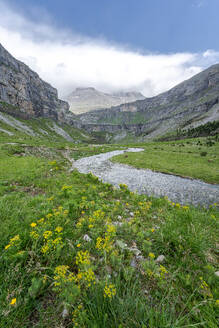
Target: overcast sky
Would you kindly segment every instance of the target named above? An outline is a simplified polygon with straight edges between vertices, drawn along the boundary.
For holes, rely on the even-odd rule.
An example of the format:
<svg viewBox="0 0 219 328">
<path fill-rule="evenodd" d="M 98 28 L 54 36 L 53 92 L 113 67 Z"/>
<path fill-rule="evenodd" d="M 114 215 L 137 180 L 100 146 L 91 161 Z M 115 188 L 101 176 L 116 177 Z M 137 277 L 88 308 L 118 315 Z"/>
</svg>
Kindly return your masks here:
<svg viewBox="0 0 219 328">
<path fill-rule="evenodd" d="M 217 15 L 219 11 L 219 0 L 54 0 L 0 0 L 0 42 L 12 55 L 26 63 L 45 80 L 57 88 L 61 97 L 71 92 L 74 88 L 92 86 L 102 91 L 108 92 L 133 90 L 142 92 L 146 96 L 152 96 L 165 91 L 209 66 L 219 62 L 219 44 L 218 40 L 219 22 Z"/>
</svg>

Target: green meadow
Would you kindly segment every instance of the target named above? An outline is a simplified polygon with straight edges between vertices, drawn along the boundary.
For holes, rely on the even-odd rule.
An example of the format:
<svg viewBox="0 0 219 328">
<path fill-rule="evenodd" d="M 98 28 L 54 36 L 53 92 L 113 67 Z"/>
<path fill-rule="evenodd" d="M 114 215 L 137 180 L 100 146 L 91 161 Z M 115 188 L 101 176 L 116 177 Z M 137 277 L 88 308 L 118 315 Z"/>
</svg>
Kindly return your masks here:
<svg viewBox="0 0 219 328">
<path fill-rule="evenodd" d="M 109 184 L 104 184 L 91 174 L 84 175 L 72 170 L 65 152 L 75 159 L 116 149 L 122 149 L 120 145 L 89 145 L 85 143 L 75 144 L 61 140 L 54 141 L 38 140 L 24 140 L 21 135 L 17 144 L 7 144 L 17 141 L 11 137 L 0 138 L 0 243 L 1 250 L 0 261 L 0 327 L 26 328 L 31 327 L 49 328 L 53 327 L 126 328 L 165 328 L 193 327 L 214 328 L 218 327 L 219 304 L 218 279 L 215 273 L 218 269 L 218 206 L 214 203 L 209 209 L 178 205 L 165 198 L 159 199 L 137 194 L 129 191 L 124 184 L 117 189 Z M 211 146 L 206 145 L 207 139 L 193 139 L 179 142 L 138 144 L 146 149 L 144 153 L 128 154 L 117 157 L 116 161 L 136 166 L 200 179 L 212 183 L 218 183 L 218 142 L 214 139 Z M 203 157 L 201 152 L 208 152 Z"/>
<path fill-rule="evenodd" d="M 112 161 L 130 165 L 139 168 L 145 168 L 169 174 L 172 174 L 202 180 L 209 183 L 219 183 L 219 143 L 216 137 L 204 138 L 187 139 L 178 141 L 164 142 L 153 142 L 138 145 L 139 147 L 144 148 L 144 152 L 124 154 L 114 157 Z"/>
</svg>

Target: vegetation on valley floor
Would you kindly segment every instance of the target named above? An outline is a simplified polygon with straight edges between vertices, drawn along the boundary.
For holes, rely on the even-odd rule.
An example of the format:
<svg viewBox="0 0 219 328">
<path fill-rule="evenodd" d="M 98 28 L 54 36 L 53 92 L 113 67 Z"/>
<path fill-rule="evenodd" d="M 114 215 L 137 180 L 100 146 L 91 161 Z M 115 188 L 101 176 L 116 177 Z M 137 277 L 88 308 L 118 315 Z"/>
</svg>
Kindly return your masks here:
<svg viewBox="0 0 219 328">
<path fill-rule="evenodd" d="M 0 146 L 0 218 L 1 222 L 0 243 L 1 247 L 0 268 L 1 291 L 0 296 L 0 327 L 102 327 L 149 327 L 153 328 L 162 327 L 217 327 L 217 316 L 219 312 L 217 266 L 218 247 L 217 240 L 218 216 L 217 203 L 208 209 L 191 207 L 173 203 L 167 199 L 157 199 L 130 192 L 124 184 L 117 189 L 108 184 L 104 184 L 91 174 L 83 175 L 75 171 L 69 172 L 70 165 L 62 153 L 68 150 L 75 159 L 85 156 L 120 148 L 120 146 L 100 145 L 77 145 L 66 142 L 51 142 L 49 147 L 31 139 L 25 147 L 22 141 L 14 145 L 6 144 L 5 137 Z M 197 147 L 192 144 L 172 146 L 164 143 L 157 143 L 158 151 L 162 154 L 169 149 L 183 149 L 187 147 Z M 156 144 L 148 144 L 147 148 L 152 149 Z M 207 149 L 213 153 L 215 145 Z"/>
<path fill-rule="evenodd" d="M 152 142 L 139 145 L 146 150 L 144 152 L 123 154 L 113 158 L 112 161 L 130 165 L 139 168 L 146 168 L 165 173 L 178 175 L 202 180 L 209 183 L 219 183 L 219 142 L 216 136 L 215 137 L 188 139 L 178 141 L 166 142 Z"/>
</svg>

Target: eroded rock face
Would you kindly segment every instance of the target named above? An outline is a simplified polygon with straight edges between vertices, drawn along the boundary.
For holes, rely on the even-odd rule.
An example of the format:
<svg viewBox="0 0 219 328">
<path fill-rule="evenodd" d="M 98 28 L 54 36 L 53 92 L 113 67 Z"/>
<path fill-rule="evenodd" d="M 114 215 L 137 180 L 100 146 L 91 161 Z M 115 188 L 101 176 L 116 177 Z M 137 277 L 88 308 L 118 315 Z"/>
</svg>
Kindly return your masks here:
<svg viewBox="0 0 219 328">
<path fill-rule="evenodd" d="M 190 79 L 185 81 L 168 91 L 154 97 L 129 103 L 103 110 L 98 110 L 83 114 L 78 117 L 86 129 L 91 131 L 93 123 L 93 130 L 98 125 L 100 130 L 111 132 L 112 129 L 117 130 L 121 130 L 136 131 L 137 134 L 141 133 L 145 133 L 150 137 L 158 136 L 170 131 L 179 128 L 185 128 L 196 127 L 205 123 L 219 120 L 219 63 L 196 75 Z M 113 128 L 109 125 L 113 123 Z"/>
<path fill-rule="evenodd" d="M 0 110 L 16 116 L 20 116 L 25 118 L 36 117 L 48 117 L 56 119 L 60 121 L 65 121 L 65 117 L 69 110 L 69 106 L 67 102 L 58 99 L 57 90 L 43 80 L 25 64 L 17 60 L 0 44 Z"/>
</svg>

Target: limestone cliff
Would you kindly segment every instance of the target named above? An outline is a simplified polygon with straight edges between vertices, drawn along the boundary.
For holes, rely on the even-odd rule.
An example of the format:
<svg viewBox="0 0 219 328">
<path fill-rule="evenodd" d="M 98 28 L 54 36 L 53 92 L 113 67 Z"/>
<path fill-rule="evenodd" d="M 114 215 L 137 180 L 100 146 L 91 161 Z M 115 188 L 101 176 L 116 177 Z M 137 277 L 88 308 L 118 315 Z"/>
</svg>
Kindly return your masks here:
<svg viewBox="0 0 219 328">
<path fill-rule="evenodd" d="M 59 99 L 58 98 L 57 90 L 49 84 L 45 82 L 33 71 L 26 65 L 16 59 L 0 44 L 0 110 L 15 116 L 19 116 L 24 118 L 37 117 L 49 117 L 61 121 L 66 121 L 66 115 L 68 115 L 69 107 L 68 103 Z"/>
<path fill-rule="evenodd" d="M 111 132 L 112 128 L 108 125 L 113 124 L 114 133 L 122 130 L 135 131 L 139 134 L 144 133 L 151 137 L 162 135 L 168 132 L 181 128 L 185 128 L 196 127 L 205 123 L 219 120 L 219 64 L 212 66 L 188 80 L 181 83 L 172 89 L 157 96 L 118 106 L 103 110 L 99 110 L 83 114 L 79 116 L 83 127 L 86 128 L 86 124 L 89 123 L 87 130 L 92 131 L 92 126 L 96 129 L 101 130 L 101 125 L 103 130 Z"/>
</svg>

